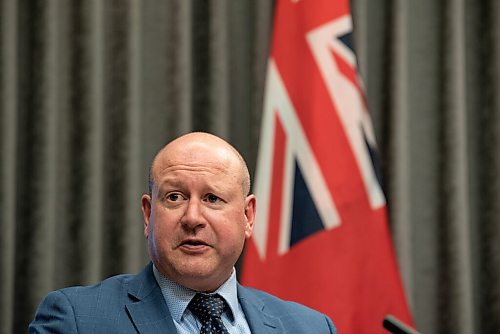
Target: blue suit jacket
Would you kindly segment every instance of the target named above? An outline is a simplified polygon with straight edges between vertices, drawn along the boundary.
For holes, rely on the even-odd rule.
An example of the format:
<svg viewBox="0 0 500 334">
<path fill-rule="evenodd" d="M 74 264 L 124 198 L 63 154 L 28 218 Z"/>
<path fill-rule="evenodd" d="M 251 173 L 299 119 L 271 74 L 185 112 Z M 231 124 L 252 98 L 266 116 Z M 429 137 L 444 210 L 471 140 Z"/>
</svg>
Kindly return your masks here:
<svg viewBox="0 0 500 334">
<path fill-rule="evenodd" d="M 81 333 L 104 333 L 108 334 L 117 333 L 123 334 L 130 333 L 152 334 L 161 333 L 176 333 L 176 329 L 162 293 L 154 277 L 151 262 L 139 275 L 121 275 L 109 278 L 94 286 L 65 288 L 48 294 L 39 307 L 33 321 L 29 327 L 29 333 Z M 296 303 L 283 301 L 266 293 L 238 285 L 238 298 L 244 312 L 252 333 L 260 334 L 271 333 L 337 333 L 334 325 L 328 317 L 318 312 Z"/>
</svg>

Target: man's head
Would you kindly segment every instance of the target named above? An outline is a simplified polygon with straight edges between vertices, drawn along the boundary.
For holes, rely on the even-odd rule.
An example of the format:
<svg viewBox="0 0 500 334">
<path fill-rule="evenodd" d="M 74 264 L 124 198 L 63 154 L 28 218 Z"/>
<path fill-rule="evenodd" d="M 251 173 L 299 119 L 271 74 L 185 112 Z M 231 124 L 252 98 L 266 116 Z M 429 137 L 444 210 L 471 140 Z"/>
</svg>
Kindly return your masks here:
<svg viewBox="0 0 500 334">
<path fill-rule="evenodd" d="M 150 195 L 142 195 L 142 206 L 145 230 L 151 259 L 160 272 L 180 284 L 197 291 L 213 291 L 228 279 L 234 265 L 242 251 L 245 240 L 252 235 L 256 200 L 254 195 L 249 195 L 250 181 L 248 169 L 242 157 L 233 147 L 223 140 L 213 135 L 205 133 L 191 133 L 176 139 L 163 148 L 155 157 L 150 172 Z"/>
</svg>

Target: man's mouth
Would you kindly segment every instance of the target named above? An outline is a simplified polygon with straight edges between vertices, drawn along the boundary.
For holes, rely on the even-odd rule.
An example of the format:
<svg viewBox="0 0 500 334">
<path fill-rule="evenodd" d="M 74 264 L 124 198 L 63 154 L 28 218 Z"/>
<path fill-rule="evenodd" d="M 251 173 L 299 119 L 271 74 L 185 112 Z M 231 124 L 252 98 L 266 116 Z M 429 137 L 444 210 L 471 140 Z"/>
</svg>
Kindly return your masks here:
<svg viewBox="0 0 500 334">
<path fill-rule="evenodd" d="M 206 243 L 202 241 L 194 240 L 186 240 L 181 243 L 181 245 L 186 245 L 184 244 L 191 245 L 195 245 L 193 246 L 200 245 L 206 245 Z"/>
<path fill-rule="evenodd" d="M 180 248 L 185 251 L 190 252 L 198 252 L 202 251 L 206 249 L 206 247 L 210 247 L 210 245 L 206 242 L 202 240 L 198 239 L 185 239 L 187 240 L 183 240 L 179 245 L 179 249 Z"/>
</svg>

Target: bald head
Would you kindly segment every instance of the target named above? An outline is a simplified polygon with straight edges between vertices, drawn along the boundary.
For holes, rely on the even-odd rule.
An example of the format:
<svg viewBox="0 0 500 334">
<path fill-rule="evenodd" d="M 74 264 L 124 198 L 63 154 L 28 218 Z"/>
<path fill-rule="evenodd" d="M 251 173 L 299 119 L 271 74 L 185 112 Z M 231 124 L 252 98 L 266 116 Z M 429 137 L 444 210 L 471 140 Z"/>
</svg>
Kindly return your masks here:
<svg viewBox="0 0 500 334">
<path fill-rule="evenodd" d="M 175 164 L 188 164 L 191 162 L 202 162 L 212 166 L 220 165 L 221 167 L 228 168 L 234 172 L 234 177 L 238 179 L 238 183 L 240 183 L 243 196 L 249 195 L 250 189 L 250 177 L 247 165 L 243 158 L 235 148 L 224 140 L 212 134 L 200 132 L 193 132 L 182 136 L 170 142 L 158 152 L 153 161 L 150 169 L 149 182 L 149 191 L 151 196 L 159 173 L 169 166 Z"/>
</svg>

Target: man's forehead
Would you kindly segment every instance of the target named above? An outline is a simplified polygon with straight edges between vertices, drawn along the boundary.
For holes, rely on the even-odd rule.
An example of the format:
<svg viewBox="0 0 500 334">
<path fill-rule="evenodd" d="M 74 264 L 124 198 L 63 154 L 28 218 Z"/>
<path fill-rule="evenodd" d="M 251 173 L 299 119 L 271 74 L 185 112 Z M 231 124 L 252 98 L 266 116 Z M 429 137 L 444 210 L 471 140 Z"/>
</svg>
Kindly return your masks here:
<svg viewBox="0 0 500 334">
<path fill-rule="evenodd" d="M 182 168 L 180 169 L 176 168 L 174 169 L 167 169 L 159 171 L 157 175 L 157 184 L 159 188 L 172 187 L 180 187 L 182 188 L 190 186 L 215 188 L 234 186 L 240 185 L 240 177 L 234 173 L 227 170 L 219 169 L 200 169 Z"/>
<path fill-rule="evenodd" d="M 161 169 L 178 166 L 195 167 L 206 166 L 212 168 L 226 168 L 235 166 L 236 159 L 229 154 L 227 150 L 223 150 L 210 148 L 206 149 L 200 147 L 196 148 L 181 148 L 174 150 L 167 150 L 157 156 L 154 165 L 158 166 Z"/>
<path fill-rule="evenodd" d="M 231 173 L 237 173 L 241 168 L 239 161 L 233 152 L 223 147 L 211 147 L 208 145 L 190 145 L 188 146 L 183 146 L 167 147 L 157 155 L 154 161 L 152 170 L 154 174 L 163 174 L 168 171 L 177 169 L 196 170 L 215 170 L 220 172 L 228 170 L 231 170 Z"/>
<path fill-rule="evenodd" d="M 158 164 L 154 172 L 155 183 L 160 191 L 172 188 L 184 189 L 187 187 L 207 187 L 211 189 L 220 191 L 229 187 L 237 187 L 242 184 L 242 177 L 240 169 L 234 167 L 208 161 L 203 162 L 195 161 L 187 164 L 185 160 L 177 161 L 169 160 L 164 165 Z"/>
<path fill-rule="evenodd" d="M 205 161 L 187 161 L 183 160 L 181 161 L 169 161 L 162 164 L 159 163 L 155 171 L 156 175 L 160 176 L 171 175 L 176 175 L 184 173 L 189 173 L 202 175 L 207 174 L 219 175 L 223 174 L 228 175 L 233 175 L 237 174 L 237 169 L 227 164 L 215 162 Z"/>
</svg>

